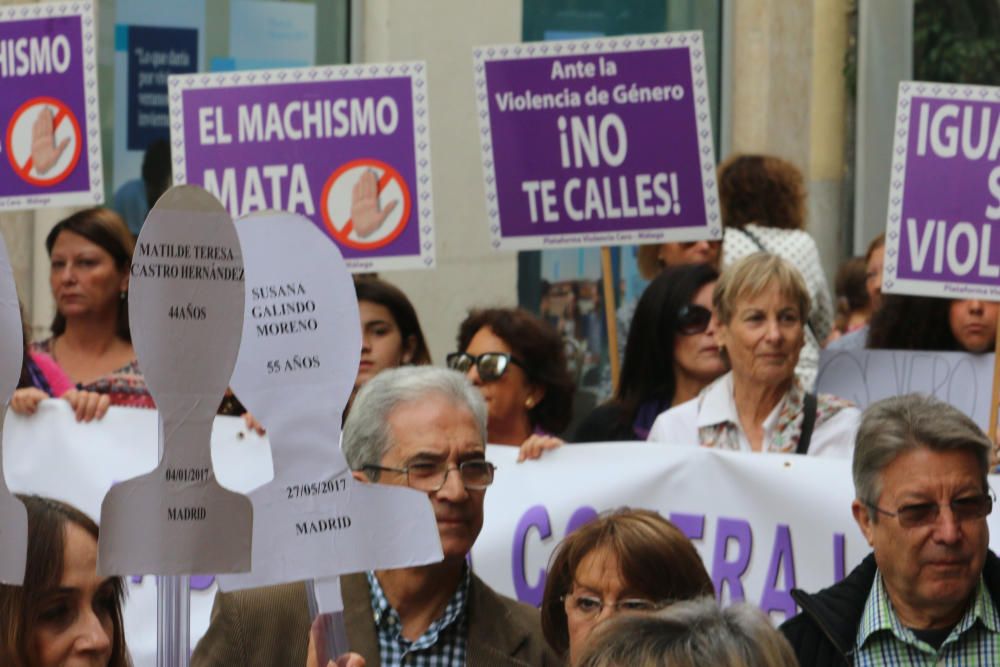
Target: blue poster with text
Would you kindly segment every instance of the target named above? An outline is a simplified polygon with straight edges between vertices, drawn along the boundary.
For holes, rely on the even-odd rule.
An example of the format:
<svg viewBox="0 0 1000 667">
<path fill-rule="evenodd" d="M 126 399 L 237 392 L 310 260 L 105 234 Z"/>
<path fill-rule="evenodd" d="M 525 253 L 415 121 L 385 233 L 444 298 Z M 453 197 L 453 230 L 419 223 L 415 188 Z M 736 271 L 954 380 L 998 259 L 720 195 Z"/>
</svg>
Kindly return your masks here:
<svg viewBox="0 0 1000 667">
<path fill-rule="evenodd" d="M 127 150 L 144 151 L 154 140 L 169 139 L 169 120 L 167 90 L 168 77 L 173 74 L 185 74 L 198 71 L 198 30 L 193 28 L 137 26 L 118 26 L 119 31 L 127 31 L 127 35 L 117 35 L 127 39 L 128 61 Z"/>
</svg>

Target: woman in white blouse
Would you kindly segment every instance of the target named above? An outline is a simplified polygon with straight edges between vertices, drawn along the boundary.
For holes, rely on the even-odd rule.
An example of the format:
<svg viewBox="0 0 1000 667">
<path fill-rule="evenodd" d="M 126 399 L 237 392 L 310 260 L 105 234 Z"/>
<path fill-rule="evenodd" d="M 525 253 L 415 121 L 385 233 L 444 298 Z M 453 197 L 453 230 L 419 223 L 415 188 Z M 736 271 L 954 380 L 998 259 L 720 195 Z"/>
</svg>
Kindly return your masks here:
<svg viewBox="0 0 1000 667">
<path fill-rule="evenodd" d="M 740 451 L 800 453 L 850 458 L 860 412 L 847 401 L 828 394 L 808 394 L 794 372 L 805 340 L 805 325 L 810 310 L 810 296 L 800 272 L 780 256 L 758 252 L 725 269 L 713 292 L 713 305 L 718 321 L 716 337 L 730 370 L 692 400 L 663 412 L 654 422 L 648 439 L 672 444 L 708 446 Z"/>
</svg>

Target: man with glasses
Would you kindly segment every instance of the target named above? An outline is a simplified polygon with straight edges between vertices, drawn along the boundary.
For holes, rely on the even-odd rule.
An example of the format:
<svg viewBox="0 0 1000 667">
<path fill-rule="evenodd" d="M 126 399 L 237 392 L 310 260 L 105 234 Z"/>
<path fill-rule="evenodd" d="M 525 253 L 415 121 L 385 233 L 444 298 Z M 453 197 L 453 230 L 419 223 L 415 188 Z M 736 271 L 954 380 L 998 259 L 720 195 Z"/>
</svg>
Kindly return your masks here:
<svg viewBox="0 0 1000 667">
<path fill-rule="evenodd" d="M 803 612 L 782 626 L 802 665 L 952 665 L 975 666 L 1000 665 L 1000 562 L 988 548 L 987 516 L 992 510 L 994 497 L 987 483 L 992 443 L 970 418 L 950 406 L 927 396 L 913 394 L 879 401 L 866 409 L 857 435 L 853 464 L 856 498 L 851 506 L 856 520 L 873 551 L 845 580 L 816 594 L 792 591 Z"/>
<path fill-rule="evenodd" d="M 412 486 L 427 493 L 435 514 L 445 560 L 430 565 L 344 576 L 341 581 L 345 622 L 350 650 L 363 656 L 369 667 L 463 665 L 556 665 L 557 661 L 544 642 L 537 610 L 499 595 L 472 573 L 465 560 L 482 527 L 484 493 L 493 480 L 494 466 L 485 459 L 486 407 L 480 394 L 463 376 L 450 370 L 422 366 L 385 370 L 363 386 L 357 395 L 343 430 L 342 452 L 360 481 Z M 193 655 L 192 665 L 255 665 L 281 667 L 305 665 L 311 620 L 302 583 L 218 596 L 208 631 Z"/>
</svg>

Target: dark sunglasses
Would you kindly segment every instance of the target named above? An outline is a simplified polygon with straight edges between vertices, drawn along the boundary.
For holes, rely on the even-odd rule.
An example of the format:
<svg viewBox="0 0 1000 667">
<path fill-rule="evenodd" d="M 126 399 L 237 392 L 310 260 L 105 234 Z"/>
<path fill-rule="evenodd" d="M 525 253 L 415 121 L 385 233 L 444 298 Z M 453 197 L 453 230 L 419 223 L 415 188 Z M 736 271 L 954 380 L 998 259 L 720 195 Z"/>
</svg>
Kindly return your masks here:
<svg viewBox="0 0 1000 667">
<path fill-rule="evenodd" d="M 708 327 L 712 317 L 711 310 L 696 304 L 689 304 L 682 307 L 678 312 L 677 325 L 677 332 L 682 335 L 688 336 L 703 333 Z"/>
<path fill-rule="evenodd" d="M 490 352 L 475 356 L 462 352 L 455 352 L 447 355 L 446 362 L 449 368 L 465 374 L 475 365 L 478 375 L 483 382 L 491 382 L 497 380 L 505 374 L 511 362 L 525 369 L 525 365 L 521 361 L 509 354 L 497 352 Z"/>
</svg>

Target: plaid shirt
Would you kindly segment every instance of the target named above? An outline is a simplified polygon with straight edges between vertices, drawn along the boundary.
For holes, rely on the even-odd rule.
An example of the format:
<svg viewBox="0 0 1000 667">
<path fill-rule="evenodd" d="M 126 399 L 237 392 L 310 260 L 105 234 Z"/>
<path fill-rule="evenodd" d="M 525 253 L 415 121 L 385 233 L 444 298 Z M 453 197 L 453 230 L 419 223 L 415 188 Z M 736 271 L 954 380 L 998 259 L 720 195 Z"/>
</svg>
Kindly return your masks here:
<svg viewBox="0 0 1000 667">
<path fill-rule="evenodd" d="M 862 615 L 855 646 L 855 666 L 860 667 L 946 666 L 965 667 L 984 667 L 1000 665 L 1000 616 L 981 576 L 973 604 L 937 650 L 916 637 L 913 632 L 902 624 L 892 609 L 881 575 L 877 574 Z"/>
<path fill-rule="evenodd" d="M 367 575 L 370 591 L 370 598 L 380 650 L 381 664 L 385 667 L 396 667 L 404 665 L 415 667 L 448 667 L 466 664 L 467 642 L 467 603 L 471 578 L 470 569 L 466 567 L 461 582 L 446 607 L 441 617 L 434 621 L 420 637 L 411 642 L 402 636 L 402 622 L 397 612 L 391 607 L 374 573 L 368 571 Z"/>
</svg>

